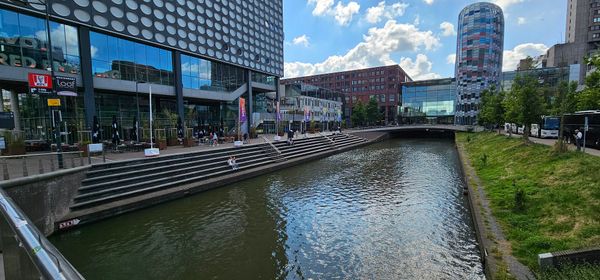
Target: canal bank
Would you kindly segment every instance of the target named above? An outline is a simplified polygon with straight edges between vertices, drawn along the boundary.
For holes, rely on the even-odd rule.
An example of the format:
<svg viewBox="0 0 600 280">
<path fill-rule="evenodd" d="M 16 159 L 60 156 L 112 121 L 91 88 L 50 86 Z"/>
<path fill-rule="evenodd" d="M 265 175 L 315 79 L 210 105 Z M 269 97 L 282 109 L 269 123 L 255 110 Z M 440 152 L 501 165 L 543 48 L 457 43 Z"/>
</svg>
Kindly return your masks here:
<svg viewBox="0 0 600 280">
<path fill-rule="evenodd" d="M 598 216 L 600 209 L 600 175 L 596 172 L 588 172 L 600 168 L 600 162 L 597 157 L 575 152 L 560 154 L 555 153 L 548 147 L 492 133 L 481 133 L 473 134 L 459 133 L 456 141 L 463 164 L 466 180 L 469 184 L 469 194 L 471 198 L 483 250 L 487 253 L 486 268 L 491 275 L 502 278 L 510 275 L 519 279 L 531 279 L 535 276 L 545 278 L 551 275 L 541 273 L 538 264 L 538 254 L 575 249 L 595 248 L 600 242 L 600 232 Z M 576 279 L 599 279 L 598 268 L 589 267 L 578 271 L 579 275 Z M 556 271 L 558 275 L 551 279 L 570 279 Z"/>
<path fill-rule="evenodd" d="M 483 271 L 467 201 L 463 193 L 464 184 L 460 171 L 460 164 L 452 139 L 391 139 L 284 169 L 206 192 L 94 223 L 51 237 L 52 241 L 61 251 L 89 279 L 165 279 L 221 278 L 226 279 L 334 279 L 483 279 Z"/>
</svg>

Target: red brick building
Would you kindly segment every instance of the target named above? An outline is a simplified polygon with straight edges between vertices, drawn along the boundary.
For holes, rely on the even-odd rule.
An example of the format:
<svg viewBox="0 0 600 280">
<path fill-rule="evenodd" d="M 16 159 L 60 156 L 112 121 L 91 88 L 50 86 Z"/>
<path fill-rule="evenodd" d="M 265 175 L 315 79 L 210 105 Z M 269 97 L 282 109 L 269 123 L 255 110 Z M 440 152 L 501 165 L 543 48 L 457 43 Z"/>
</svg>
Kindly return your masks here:
<svg viewBox="0 0 600 280">
<path fill-rule="evenodd" d="M 331 73 L 309 76 L 286 79 L 281 80 L 281 84 L 291 84 L 301 82 L 328 89 L 344 94 L 346 108 L 344 113 L 347 119 L 351 114 L 351 109 L 359 100 L 366 104 L 372 96 L 379 102 L 379 107 L 385 118 L 386 123 L 396 121 L 397 109 L 401 102 L 401 82 L 413 81 L 399 65 L 386 66 Z"/>
</svg>

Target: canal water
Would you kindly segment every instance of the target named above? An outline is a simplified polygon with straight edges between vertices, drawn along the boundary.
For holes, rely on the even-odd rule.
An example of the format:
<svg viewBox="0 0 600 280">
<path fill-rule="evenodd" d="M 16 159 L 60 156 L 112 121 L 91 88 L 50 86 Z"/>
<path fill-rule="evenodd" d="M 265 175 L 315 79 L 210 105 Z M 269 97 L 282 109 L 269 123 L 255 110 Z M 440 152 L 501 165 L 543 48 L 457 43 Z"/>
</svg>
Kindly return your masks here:
<svg viewBox="0 0 600 280">
<path fill-rule="evenodd" d="M 87 279 L 480 279 L 484 277 L 468 206 L 462 193 L 463 185 L 457 152 L 451 139 L 394 139 L 206 192 L 190 197 L 92 224 L 51 238 L 58 248 Z"/>
</svg>

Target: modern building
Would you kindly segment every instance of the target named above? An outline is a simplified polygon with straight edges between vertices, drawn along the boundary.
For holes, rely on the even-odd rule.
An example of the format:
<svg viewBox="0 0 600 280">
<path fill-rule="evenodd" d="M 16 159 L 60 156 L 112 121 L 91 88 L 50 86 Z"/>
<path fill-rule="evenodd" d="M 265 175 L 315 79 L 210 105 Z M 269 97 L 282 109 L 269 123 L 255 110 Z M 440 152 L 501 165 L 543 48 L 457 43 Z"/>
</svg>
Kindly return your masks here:
<svg viewBox="0 0 600 280">
<path fill-rule="evenodd" d="M 547 52 L 547 67 L 563 67 L 573 65 L 579 66 L 579 82 L 582 86 L 587 73 L 591 70 L 585 63 L 585 57 L 597 51 L 600 45 L 600 2 L 596 0 L 567 0 L 567 13 L 565 39 L 565 43 L 552 46 Z"/>
<path fill-rule="evenodd" d="M 277 83 L 283 72 L 283 20 L 281 0 L 230 0 L 196 1 L 130 0 L 22 1 L 0 0 L 0 87 L 4 98 L 10 99 L 10 108 L 0 108 L 16 112 L 17 129 L 24 131 L 27 139 L 49 140 L 52 127 L 50 111 L 61 111 L 62 119 L 59 126 L 69 142 L 78 141 L 88 135 L 95 117 L 99 122 L 103 139 L 109 139 L 112 118 L 117 119 L 121 139 L 132 140 L 135 119 L 139 121 L 139 134 L 146 137 L 150 104 L 149 93 L 152 92 L 152 106 L 158 127 L 173 127 L 173 115 L 181 119 L 188 128 L 203 125 L 219 126 L 229 130 L 237 126 L 240 98 L 244 98 L 248 119 L 242 122 L 242 129 L 246 131 L 252 122 L 253 98 L 261 93 L 278 91 Z M 49 107 L 46 100 L 51 95 L 33 87 L 43 85 L 56 91 L 74 78 L 75 82 L 71 94 L 55 97 L 62 101 L 60 107 Z M 30 73 L 40 74 L 34 81 L 30 81 Z M 54 81 L 53 87 L 46 83 L 35 82 Z"/>
<path fill-rule="evenodd" d="M 286 79 L 281 81 L 282 84 L 288 84 L 301 83 L 310 84 L 318 87 L 330 89 L 343 94 L 345 101 L 345 116 L 350 116 L 352 108 L 359 101 L 365 103 L 369 102 L 369 98 L 374 98 L 378 101 L 380 109 L 384 116 L 386 123 L 395 121 L 400 101 L 401 90 L 400 83 L 413 81 L 399 65 L 386 66 L 363 69 L 331 73 L 309 76 Z"/>
<path fill-rule="evenodd" d="M 538 68 L 526 70 L 508 71 L 502 73 L 502 77 L 501 88 L 505 91 L 510 91 L 514 82 L 515 78 L 518 76 L 532 76 L 537 79 L 541 87 L 552 89 L 556 89 L 560 84 L 562 82 L 578 81 L 578 77 L 570 75 L 570 67 L 548 67 L 546 68 Z"/>
<path fill-rule="evenodd" d="M 482 2 L 469 5 L 462 10 L 459 16 L 455 72 L 457 86 L 456 111 L 455 124 L 470 125 L 477 123 L 477 116 L 479 111 L 480 93 L 491 86 L 499 87 L 502 70 L 504 35 L 504 17 L 501 8 L 495 4 Z"/>
<path fill-rule="evenodd" d="M 399 119 L 402 124 L 454 124 L 456 92 L 456 80 L 453 78 L 448 78 L 444 79 L 439 79 L 408 82 L 402 84 L 402 104 L 400 108 Z"/>
<path fill-rule="evenodd" d="M 304 128 L 312 122 L 317 123 L 319 128 L 323 130 L 330 128 L 334 128 L 342 120 L 343 104 L 344 100 L 342 94 L 331 90 L 302 83 L 293 83 L 295 84 L 280 85 L 279 94 L 279 116 L 277 113 L 277 96 L 275 92 L 269 92 L 257 94 L 254 99 L 253 121 L 253 125 L 259 133 L 266 133 L 273 134 L 277 131 L 276 122 L 280 123 L 282 131 L 286 127 L 291 127 L 297 130 Z"/>
</svg>

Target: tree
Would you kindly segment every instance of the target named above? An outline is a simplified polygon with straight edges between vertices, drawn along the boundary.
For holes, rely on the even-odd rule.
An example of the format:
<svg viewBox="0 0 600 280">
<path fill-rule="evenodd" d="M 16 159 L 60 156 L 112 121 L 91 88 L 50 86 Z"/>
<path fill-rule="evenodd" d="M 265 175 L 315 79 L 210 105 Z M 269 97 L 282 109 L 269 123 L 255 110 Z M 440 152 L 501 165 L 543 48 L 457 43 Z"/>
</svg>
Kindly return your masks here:
<svg viewBox="0 0 600 280">
<path fill-rule="evenodd" d="M 560 120 L 559 135 L 555 148 L 556 152 L 563 152 L 567 151 L 567 147 L 564 141 L 563 131 L 564 125 L 564 114 L 574 112 L 577 104 L 575 94 L 577 86 L 577 82 L 568 83 L 564 81 L 559 84 L 557 93 L 554 101 L 550 110 L 551 114 L 555 115 L 560 116 Z"/>
<path fill-rule="evenodd" d="M 504 121 L 505 112 L 503 104 L 504 95 L 504 91 L 497 92 L 495 86 L 492 87 L 483 91 L 481 95 L 481 108 L 480 112 L 479 119 L 484 126 L 499 127 Z"/>
<path fill-rule="evenodd" d="M 381 119 L 381 115 L 379 109 L 378 103 L 375 97 L 372 98 L 370 98 L 369 102 L 366 107 L 366 118 L 368 123 L 372 125 Z"/>
<path fill-rule="evenodd" d="M 354 106 L 352 109 L 351 120 L 353 126 L 358 126 L 363 125 L 366 118 L 366 109 L 363 103 L 359 100 Z"/>
<path fill-rule="evenodd" d="M 577 110 L 595 110 L 600 109 L 600 53 L 597 53 L 586 59 L 586 63 L 595 69 L 586 77 L 585 82 L 585 89 L 578 94 L 577 95 Z"/>
<path fill-rule="evenodd" d="M 504 103 L 506 112 L 505 115 L 506 119 L 524 125 L 523 136 L 524 140 L 528 140 L 531 124 L 537 122 L 543 112 L 543 101 L 540 93 L 538 89 L 538 83 L 531 75 L 522 76 L 518 75 L 515 80 L 510 92 L 508 92 Z"/>
</svg>

